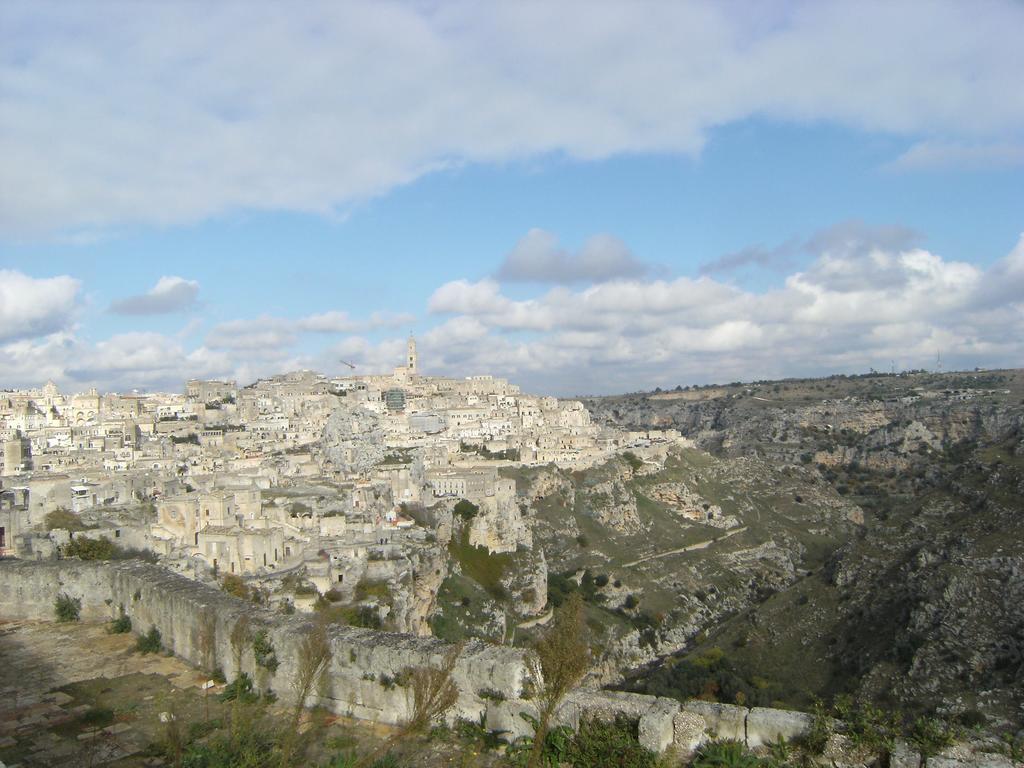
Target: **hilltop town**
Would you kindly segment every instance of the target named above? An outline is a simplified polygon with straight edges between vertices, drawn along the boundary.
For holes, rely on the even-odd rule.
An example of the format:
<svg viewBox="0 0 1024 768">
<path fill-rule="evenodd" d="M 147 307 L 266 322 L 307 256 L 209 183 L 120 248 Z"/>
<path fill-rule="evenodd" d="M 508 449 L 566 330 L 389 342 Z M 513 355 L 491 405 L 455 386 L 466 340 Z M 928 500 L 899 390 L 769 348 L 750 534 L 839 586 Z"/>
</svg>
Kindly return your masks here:
<svg viewBox="0 0 1024 768">
<path fill-rule="evenodd" d="M 46 560 L 68 554 L 87 541 L 110 541 L 113 552 L 141 554 L 196 580 L 214 582 L 233 574 L 235 589 L 283 610 L 311 610 L 325 598 L 349 607 L 349 619 L 370 626 L 430 635 L 429 618 L 440 582 L 425 565 L 445 559 L 441 547 L 451 539 L 453 512 L 460 501 L 468 547 L 506 554 L 531 547 L 531 529 L 523 520 L 514 480 L 501 475 L 499 469 L 539 465 L 581 468 L 598 463 L 626 448 L 680 440 L 676 430 L 628 431 L 596 426 L 580 402 L 525 394 L 506 380 L 484 374 L 457 380 L 420 374 L 415 340 L 409 337 L 406 362 L 389 374 L 329 378 L 309 370 L 285 374 L 240 387 L 233 381 L 188 381 L 182 394 L 101 394 L 95 390 L 65 395 L 51 382 L 39 389 L 0 392 L 0 432 L 4 440 L 0 488 L 0 555 Z M 526 613 L 540 613 L 546 602 L 546 570 L 534 566 L 534 596 L 519 607 Z"/>
<path fill-rule="evenodd" d="M 238 386 L 230 381 L 188 381 L 182 394 L 62 394 L 57 387 L 2 393 L 3 465 L 0 480 L 0 608 L 3 648 L 39 678 L 0 680 L 14 696 L 0 740 L 0 758 L 44 765 L 79 748 L 58 732 L 74 709 L 129 699 L 145 713 L 105 727 L 115 757 L 133 760 L 162 739 L 152 686 L 180 684 L 226 694 L 246 679 L 266 701 L 294 688 L 310 627 L 323 627 L 331 650 L 321 689 L 307 700 L 340 717 L 396 725 L 411 718 L 410 669 L 436 669 L 451 652 L 456 699 L 445 721 L 470 723 L 511 743 L 532 733 L 521 713 L 535 712 L 540 678 L 529 654 L 558 626 L 561 605 L 581 605 L 590 654 L 587 671 L 560 711 L 560 723 L 581 729 L 588 718 L 625 718 L 631 743 L 684 756 L 724 735 L 757 750 L 783 739 L 805 745 L 823 718 L 805 713 L 824 698 L 842 718 L 847 697 L 887 707 L 895 721 L 962 724 L 977 728 L 955 765 L 1013 766 L 1021 708 L 1021 495 L 1024 490 L 1024 371 L 904 372 L 725 385 L 575 400 L 529 395 L 496 377 L 443 378 L 421 375 L 412 338 L 405 363 L 390 374 L 329 378 L 306 370 Z M 123 673 L 128 645 L 96 640 L 98 623 L 136 633 L 199 672 L 132 659 L 133 668 L 156 670 L 139 692 Z M 52 635 L 61 600 L 71 600 L 83 627 Z M 864 757 L 848 744 L 829 758 L 836 765 L 863 765 Z M 35 707 L 46 707 L 54 738 L 40 736 Z M 41 643 L 61 658 L 45 665 Z M 71 731 L 78 742 L 100 730 Z"/>
</svg>

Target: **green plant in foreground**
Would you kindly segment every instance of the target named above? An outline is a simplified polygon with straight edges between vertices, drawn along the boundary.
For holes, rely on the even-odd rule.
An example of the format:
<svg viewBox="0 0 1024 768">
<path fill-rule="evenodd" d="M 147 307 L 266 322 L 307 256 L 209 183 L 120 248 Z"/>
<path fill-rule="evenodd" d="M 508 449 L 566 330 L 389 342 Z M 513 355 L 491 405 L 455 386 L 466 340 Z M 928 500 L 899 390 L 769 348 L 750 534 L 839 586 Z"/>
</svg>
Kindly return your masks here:
<svg viewBox="0 0 1024 768">
<path fill-rule="evenodd" d="M 550 768 L 555 768 L 561 763 L 568 761 L 570 748 L 574 733 L 568 726 L 560 726 L 548 730 L 545 735 L 543 744 L 539 749 L 535 749 L 535 736 L 522 736 L 509 746 L 506 753 L 510 763 L 518 768 L 524 768 L 529 765 L 531 760 L 537 760 L 536 764 Z M 531 725 L 536 735 L 539 725 L 538 720 L 524 712 L 519 715 Z"/>
<path fill-rule="evenodd" d="M 695 768 L 758 768 L 760 760 L 748 751 L 742 742 L 735 740 L 719 740 L 704 744 L 697 751 L 691 764 Z"/>
<path fill-rule="evenodd" d="M 72 597 L 62 592 L 57 595 L 55 602 L 55 614 L 58 622 L 66 623 L 79 621 L 81 608 L 81 599 Z"/>
<path fill-rule="evenodd" d="M 824 706 L 820 701 L 816 701 L 812 709 L 812 722 L 810 727 L 800 740 L 800 745 L 803 750 L 810 755 L 822 755 L 833 732 L 832 722 L 825 710 Z"/>
<path fill-rule="evenodd" d="M 834 707 L 836 716 L 846 724 L 848 737 L 855 748 L 862 748 L 880 756 L 890 752 L 896 740 L 901 734 L 901 717 L 897 712 L 884 710 L 867 703 L 856 704 L 850 696 L 841 696 L 836 699 Z"/>
<path fill-rule="evenodd" d="M 587 719 L 582 722 L 569 747 L 569 761 L 575 766 L 602 766 L 611 765 L 623 768 L 655 768 L 659 760 L 654 753 L 639 744 L 636 731 L 636 723 L 620 716 L 613 721 L 607 721 L 596 719 Z"/>
<path fill-rule="evenodd" d="M 1024 739 L 1011 732 L 1005 732 L 1000 737 L 1002 742 L 1001 749 L 1002 753 L 1015 762 L 1024 762 Z"/>
<path fill-rule="evenodd" d="M 909 741 L 916 746 L 924 762 L 955 743 L 956 737 L 955 730 L 942 720 L 930 717 L 919 717 L 914 722 L 908 734 Z"/>
</svg>

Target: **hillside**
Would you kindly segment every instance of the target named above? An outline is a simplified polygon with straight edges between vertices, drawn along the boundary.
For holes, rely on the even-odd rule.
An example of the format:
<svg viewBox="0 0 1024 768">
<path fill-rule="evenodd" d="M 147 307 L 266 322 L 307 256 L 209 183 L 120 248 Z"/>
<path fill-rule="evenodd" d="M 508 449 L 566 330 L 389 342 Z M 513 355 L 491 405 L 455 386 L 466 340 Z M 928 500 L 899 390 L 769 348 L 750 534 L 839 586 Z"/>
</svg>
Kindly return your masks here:
<svg viewBox="0 0 1024 768">
<path fill-rule="evenodd" d="M 911 711 L 937 710 L 950 714 L 978 711 L 994 721 L 1020 721 L 1024 680 L 1024 447 L 1021 443 L 1024 379 L 1020 370 L 977 373 L 922 374 L 740 384 L 666 393 L 635 394 L 586 401 L 598 420 L 624 427 L 672 426 L 712 454 L 701 457 L 707 477 L 726 477 L 733 503 L 741 498 L 747 530 L 727 543 L 753 553 L 748 561 L 705 555 L 715 547 L 684 560 L 660 559 L 657 574 L 647 572 L 653 598 L 663 602 L 667 588 L 677 584 L 679 602 L 702 582 L 717 589 L 693 615 L 702 630 L 682 652 L 634 671 L 626 685 L 639 690 L 731 700 L 769 699 L 805 706 L 814 698 L 850 692 Z M 780 551 L 787 554 L 793 574 L 778 569 Z M 743 600 L 734 587 L 745 579 L 749 587 Z M 802 505 L 793 504 L 794 493 L 805 497 Z"/>
</svg>

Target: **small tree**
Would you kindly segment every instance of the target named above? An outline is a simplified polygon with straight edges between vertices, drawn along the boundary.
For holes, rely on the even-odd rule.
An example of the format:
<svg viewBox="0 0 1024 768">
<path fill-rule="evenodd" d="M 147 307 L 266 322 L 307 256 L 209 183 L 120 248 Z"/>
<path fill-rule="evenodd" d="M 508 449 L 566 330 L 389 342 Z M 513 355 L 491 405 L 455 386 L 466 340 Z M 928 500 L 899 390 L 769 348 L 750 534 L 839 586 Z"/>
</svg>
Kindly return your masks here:
<svg viewBox="0 0 1024 768">
<path fill-rule="evenodd" d="M 297 740 L 299 723 L 305 702 L 315 686 L 322 677 L 332 657 L 330 642 L 325 623 L 318 621 L 299 644 L 297 656 L 297 669 L 293 684 L 296 696 L 292 711 L 290 726 L 285 732 L 282 740 L 280 764 L 282 768 L 289 768 Z"/>
<path fill-rule="evenodd" d="M 80 620 L 81 599 L 72 597 L 62 592 L 57 595 L 55 602 L 55 613 L 57 621 L 63 623 L 76 622 Z"/>
<path fill-rule="evenodd" d="M 216 617 L 212 610 L 204 609 L 200 618 L 196 640 L 202 658 L 201 665 L 212 674 L 217 667 L 216 650 Z"/>
<path fill-rule="evenodd" d="M 249 643 L 251 636 L 250 621 L 248 616 L 242 615 L 234 624 L 229 639 L 232 651 L 235 674 L 235 683 L 240 687 L 244 683 L 243 678 L 242 664 L 245 650 Z M 244 726 L 242 714 L 243 696 L 236 696 L 232 699 L 231 718 L 231 740 L 235 743 L 244 730 Z"/>
<path fill-rule="evenodd" d="M 226 593 L 244 600 L 249 600 L 252 595 L 249 588 L 241 577 L 235 574 L 225 574 L 222 583 L 222 588 Z"/>
<path fill-rule="evenodd" d="M 443 659 L 440 667 L 416 667 L 408 672 L 409 687 L 412 698 L 412 714 L 405 728 L 406 733 L 422 733 L 428 730 L 432 723 L 442 718 L 458 699 L 458 690 L 452 678 L 452 673 L 463 648 L 463 644 L 457 644 L 450 649 Z"/>
<path fill-rule="evenodd" d="M 589 667 L 590 652 L 582 598 L 579 592 L 574 592 L 555 612 L 553 625 L 536 644 L 536 655 L 534 659 L 535 676 L 544 679 L 538 695 L 539 712 L 528 767 L 533 768 L 539 766 L 552 717 L 565 697 L 581 680 Z"/>
</svg>

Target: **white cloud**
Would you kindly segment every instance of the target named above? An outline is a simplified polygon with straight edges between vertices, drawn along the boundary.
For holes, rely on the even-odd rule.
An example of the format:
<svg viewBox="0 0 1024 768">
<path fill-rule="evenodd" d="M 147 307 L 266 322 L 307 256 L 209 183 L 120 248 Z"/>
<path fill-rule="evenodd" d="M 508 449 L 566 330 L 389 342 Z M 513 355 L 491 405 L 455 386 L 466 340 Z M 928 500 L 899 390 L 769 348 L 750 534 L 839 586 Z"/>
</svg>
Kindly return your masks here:
<svg viewBox="0 0 1024 768">
<path fill-rule="evenodd" d="M 78 280 L 68 276 L 61 276 L 49 278 L 34 278 L 14 270 L 0 270 L 0 343 L 46 335 L 65 329 L 72 323 L 81 284 Z"/>
<path fill-rule="evenodd" d="M 922 248 L 887 248 L 885 241 L 895 244 L 909 242 L 895 227 L 874 238 L 853 238 L 855 228 L 843 226 L 812 240 L 824 249 L 807 268 L 789 276 L 782 288 L 761 292 L 747 291 L 706 278 L 644 281 L 615 281 L 575 292 L 557 288 L 536 298 L 519 301 L 508 298 L 493 281 L 447 283 L 436 291 L 429 306 L 434 313 L 453 315 L 423 339 L 420 359 L 448 374 L 491 369 L 541 391 L 608 392 L 684 383 L 854 371 L 887 367 L 891 360 L 904 367 L 928 367 L 940 350 L 948 365 L 973 366 L 1016 365 L 1024 358 L 1024 235 L 1010 254 L 986 271 L 966 263 L 947 260 Z M 537 319 L 531 327 L 519 321 L 524 314 Z"/>
<path fill-rule="evenodd" d="M 297 331 L 302 321 L 295 321 L 265 315 L 252 319 L 243 319 L 228 321 L 217 325 L 211 329 L 206 338 L 206 345 L 212 349 L 245 351 L 250 354 L 269 355 L 279 355 L 281 350 L 292 347 L 298 340 Z"/>
<path fill-rule="evenodd" d="M 360 326 L 350 318 L 347 312 L 334 310 L 306 317 L 299 320 L 296 325 L 301 330 L 322 333 L 348 333 L 356 330 Z"/>
<path fill-rule="evenodd" d="M 214 326 L 207 335 L 206 344 L 213 349 L 246 350 L 266 356 L 283 354 L 282 350 L 288 349 L 298 343 L 302 333 L 346 335 L 377 329 L 386 329 L 409 325 L 415 321 L 415 316 L 405 313 L 373 312 L 367 320 L 353 319 L 347 311 L 331 310 L 294 319 L 262 315 L 255 318 L 230 320 Z"/>
<path fill-rule="evenodd" d="M 500 281 L 515 282 L 564 283 L 601 282 L 617 278 L 639 277 L 648 271 L 648 266 L 637 260 L 623 242 L 612 235 L 601 234 L 591 237 L 577 253 L 573 254 L 561 247 L 556 236 L 542 229 L 534 228 L 525 235 L 505 258 L 496 275 Z"/>
<path fill-rule="evenodd" d="M 915 245 L 894 228 L 876 237 L 852 236 L 856 228 L 842 227 L 810 239 L 821 249 L 806 267 L 789 275 L 780 287 L 761 291 L 747 290 L 706 277 L 668 280 L 616 280 L 577 289 L 556 286 L 526 298 L 511 298 L 493 279 L 452 281 L 437 288 L 428 304 L 437 324 L 418 335 L 421 367 L 427 373 L 460 376 L 486 372 L 506 376 L 531 391 L 561 394 L 627 391 L 658 386 L 886 369 L 892 360 L 901 368 L 930 367 L 939 351 L 948 367 L 1017 366 L 1024 357 L 1024 234 L 1006 256 L 985 268 L 949 259 Z M 231 376 L 243 382 L 265 375 L 308 366 L 331 374 L 349 374 L 341 359 L 356 364 L 356 373 L 387 372 L 404 361 L 405 333 L 376 333 L 377 339 L 340 330 L 347 327 L 381 328 L 397 319 L 390 315 L 362 321 L 338 310 L 295 319 L 261 316 L 214 325 L 198 348 L 178 334 L 126 333 L 93 344 L 76 336 L 59 321 L 34 327 L 58 330 L 10 337 L 0 345 L 0 381 L 5 386 L 34 385 L 51 378 L 74 389 L 89 385 L 117 389 L 136 387 L 179 389 L 190 376 Z M 43 300 L 48 283 L 22 277 L 24 290 Z M 79 285 L 59 283 L 73 300 Z"/>
<path fill-rule="evenodd" d="M 149 315 L 173 313 L 187 309 L 195 305 L 200 283 L 194 280 L 189 280 L 176 276 L 164 276 L 159 279 L 154 287 L 144 294 L 129 297 L 113 302 L 109 308 L 112 313 L 126 315 Z"/>
<path fill-rule="evenodd" d="M 0 9 L 0 76 L 4 84 L 0 153 L 6 159 L 0 197 L 0 233 L 19 234 L 189 222 L 237 209 L 287 209 L 333 214 L 440 168 L 469 163 L 498 163 L 553 154 L 586 159 L 645 152 L 697 153 L 713 127 L 758 116 L 787 120 L 827 121 L 963 146 L 1018 147 L 1024 126 L 1024 96 L 1019 86 L 1024 8 L 1011 0 L 990 2 L 725 4 L 716 2 L 403 3 L 366 1 L 341 4 L 264 2 L 207 4 L 4 3 Z M 990 162 L 1016 161 L 1016 152 L 968 150 Z"/>
<path fill-rule="evenodd" d="M 900 171 L 939 170 L 986 170 L 1024 166 L 1024 143 L 999 142 L 995 143 L 973 143 L 930 140 L 916 143 L 897 158 L 886 166 L 889 170 Z"/>
</svg>

